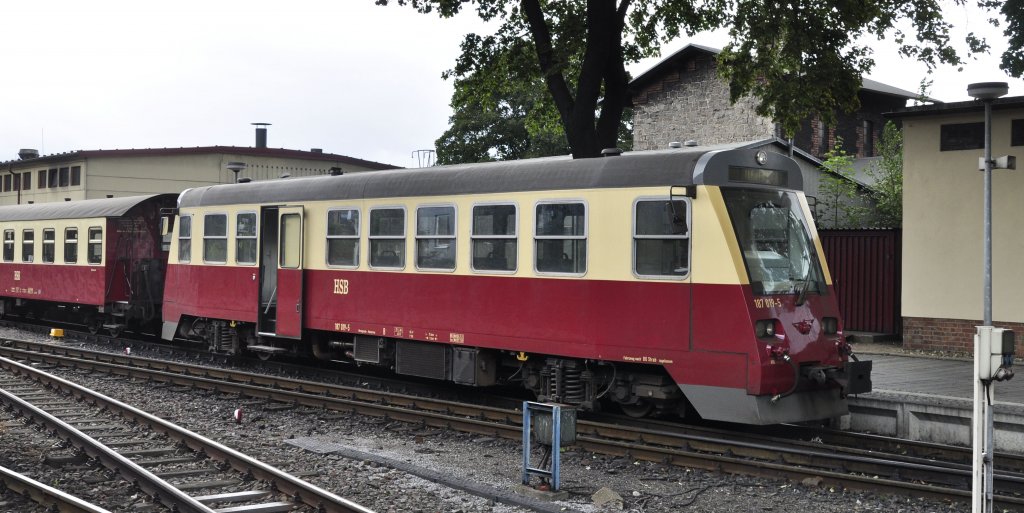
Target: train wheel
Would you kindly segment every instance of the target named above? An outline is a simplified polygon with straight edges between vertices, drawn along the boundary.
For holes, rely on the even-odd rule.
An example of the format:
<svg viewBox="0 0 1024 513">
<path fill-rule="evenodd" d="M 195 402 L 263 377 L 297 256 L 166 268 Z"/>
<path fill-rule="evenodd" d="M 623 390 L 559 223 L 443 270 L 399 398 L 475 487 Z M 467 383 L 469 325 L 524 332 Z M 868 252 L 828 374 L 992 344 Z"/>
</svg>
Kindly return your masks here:
<svg viewBox="0 0 1024 513">
<path fill-rule="evenodd" d="M 646 401 L 640 400 L 632 404 L 620 404 L 621 409 L 627 416 L 635 418 L 643 418 L 649 416 L 654 409 L 654 405 Z"/>
<path fill-rule="evenodd" d="M 108 329 L 110 336 L 114 338 L 118 338 L 121 334 L 123 330 L 123 326 L 119 325 L 116 325 L 109 328 Z"/>
<path fill-rule="evenodd" d="M 102 320 L 98 317 L 94 316 L 90 316 L 85 319 L 86 326 L 90 334 L 94 335 L 98 334 L 102 326 Z"/>
<path fill-rule="evenodd" d="M 267 361 L 271 359 L 273 355 L 273 353 L 260 351 L 261 352 L 256 352 L 256 354 L 261 361 Z"/>
</svg>

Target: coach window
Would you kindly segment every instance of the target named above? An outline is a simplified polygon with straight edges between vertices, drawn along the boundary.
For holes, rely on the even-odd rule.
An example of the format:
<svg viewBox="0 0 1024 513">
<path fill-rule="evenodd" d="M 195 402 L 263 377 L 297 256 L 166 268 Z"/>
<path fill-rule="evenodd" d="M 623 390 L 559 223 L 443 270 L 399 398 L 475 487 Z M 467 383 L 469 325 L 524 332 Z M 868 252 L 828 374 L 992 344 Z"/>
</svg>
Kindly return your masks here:
<svg viewBox="0 0 1024 513">
<path fill-rule="evenodd" d="M 103 252 L 103 231 L 102 227 L 91 227 L 88 229 L 87 262 L 90 264 L 99 264 L 102 262 Z"/>
<path fill-rule="evenodd" d="M 64 241 L 64 263 L 73 264 L 77 263 L 78 257 L 78 229 L 74 227 L 65 228 Z"/>
<path fill-rule="evenodd" d="M 689 263 L 689 229 L 689 202 L 683 200 L 654 199 L 650 200 L 638 200 L 635 205 L 633 237 L 634 271 L 638 276 L 649 277 L 663 277 L 684 276 L 688 273 Z"/>
<path fill-rule="evenodd" d="M 55 259 L 55 229 L 43 229 L 42 250 L 42 263 L 54 263 Z"/>
<path fill-rule="evenodd" d="M 203 258 L 204 262 L 213 263 L 222 263 L 226 262 L 227 249 L 227 218 L 226 214 L 208 214 L 204 216 L 203 237 Z"/>
<path fill-rule="evenodd" d="M 378 268 L 393 268 L 400 269 L 405 267 L 405 210 L 401 208 L 380 208 L 370 210 L 370 230 L 369 234 L 370 266 Z"/>
<path fill-rule="evenodd" d="M 359 242 L 359 211 L 355 209 L 334 209 L 327 212 L 327 264 L 333 266 L 358 267 Z"/>
<path fill-rule="evenodd" d="M 472 268 L 477 271 L 508 271 L 513 272 L 517 270 L 517 206 L 509 204 L 501 205 L 479 205 L 473 207 L 472 226 Z"/>
<path fill-rule="evenodd" d="M 255 264 L 257 259 L 257 216 L 255 212 L 237 213 L 236 220 L 236 262 L 239 264 Z"/>
<path fill-rule="evenodd" d="M 22 262 L 32 262 L 34 259 L 34 231 L 30 229 L 23 230 L 22 249 Z"/>
<path fill-rule="evenodd" d="M 191 253 L 191 222 L 192 216 L 184 216 L 180 216 L 178 234 L 179 241 L 178 248 L 178 261 L 181 262 L 186 263 L 190 261 Z"/>
<path fill-rule="evenodd" d="M 9 229 L 3 231 L 3 260 L 6 262 L 14 262 L 15 235 L 15 230 Z"/>
<path fill-rule="evenodd" d="M 455 270 L 456 241 L 455 232 L 455 208 L 451 206 L 431 206 L 417 208 L 416 255 L 416 264 L 419 269 L 450 270 Z"/>
<path fill-rule="evenodd" d="M 536 206 L 535 240 L 536 266 L 537 272 L 572 274 L 583 275 L 587 268 L 587 243 L 586 208 L 583 203 L 543 203 Z"/>
</svg>

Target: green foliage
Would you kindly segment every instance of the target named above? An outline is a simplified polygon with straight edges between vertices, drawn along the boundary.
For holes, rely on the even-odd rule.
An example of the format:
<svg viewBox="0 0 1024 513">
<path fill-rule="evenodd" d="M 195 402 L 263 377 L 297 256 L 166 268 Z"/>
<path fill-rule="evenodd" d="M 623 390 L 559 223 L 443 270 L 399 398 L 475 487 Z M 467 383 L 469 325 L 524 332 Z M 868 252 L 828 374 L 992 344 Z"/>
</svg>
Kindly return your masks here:
<svg viewBox="0 0 1024 513">
<path fill-rule="evenodd" d="M 899 228 L 902 224 L 903 159 L 903 137 L 902 132 L 892 121 L 888 121 L 884 127 L 878 150 L 881 159 L 866 171 L 876 181 L 872 187 L 872 195 L 875 201 L 875 225 L 884 228 Z"/>
<path fill-rule="evenodd" d="M 818 189 L 819 193 L 817 200 L 818 224 L 823 227 L 835 229 L 864 227 L 870 216 L 870 210 L 865 204 L 865 200 L 861 193 L 861 189 L 853 179 L 854 173 L 853 162 L 855 157 L 843 151 L 841 138 L 837 138 L 835 147 L 825 153 L 826 160 L 821 165 L 822 172 Z"/>
<path fill-rule="evenodd" d="M 602 148 L 615 145 L 629 98 L 626 64 L 657 53 L 661 44 L 681 36 L 718 28 L 730 28 L 731 41 L 719 56 L 719 71 L 729 82 L 732 101 L 748 96 L 758 99 L 757 112 L 780 123 L 789 136 L 796 132 L 802 120 L 820 116 L 827 124 L 834 124 L 836 111 L 852 111 L 859 107 L 858 93 L 863 75 L 875 65 L 867 40 L 890 38 L 898 44 L 900 55 L 922 61 L 930 70 L 940 65 L 962 65 L 964 56 L 989 50 L 987 42 L 971 32 L 959 43 L 951 42 L 951 23 L 945 21 L 939 0 L 786 1 L 750 0 L 374 0 L 379 6 L 393 2 L 447 18 L 472 8 L 482 20 L 500 23 L 492 35 L 467 34 L 462 43 L 462 54 L 445 76 L 463 80 L 474 75 L 473 87 L 499 89 L 505 81 L 543 82 L 574 157 L 598 156 Z M 1019 78 L 1024 72 L 1024 0 L 978 0 L 978 5 L 991 13 L 998 11 L 1008 21 L 1004 33 L 1010 45 L 1002 57 L 1002 69 Z"/>
</svg>

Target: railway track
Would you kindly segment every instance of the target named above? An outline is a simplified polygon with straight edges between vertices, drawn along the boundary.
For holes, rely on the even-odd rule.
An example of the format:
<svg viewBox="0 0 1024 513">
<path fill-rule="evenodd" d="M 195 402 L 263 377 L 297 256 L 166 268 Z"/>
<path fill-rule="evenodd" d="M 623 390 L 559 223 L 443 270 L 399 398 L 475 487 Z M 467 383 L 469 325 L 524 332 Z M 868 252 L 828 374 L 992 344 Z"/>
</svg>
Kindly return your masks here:
<svg viewBox="0 0 1024 513">
<path fill-rule="evenodd" d="M 809 479 L 826 486 L 962 501 L 969 499 L 971 474 L 968 449 L 864 435 L 790 427 L 774 432 L 747 432 L 656 422 L 632 423 L 579 420 L 577 446 L 594 452 L 730 473 L 788 479 L 798 481 Z M 515 409 L 462 404 L 457 402 L 217 368 L 77 349 L 64 346 L 12 341 L 0 348 L 0 355 L 39 363 L 95 370 L 123 377 L 287 404 L 374 416 L 511 439 L 521 438 L 521 412 Z M 996 503 L 1000 508 L 1024 508 L 1024 457 L 997 454 Z"/>
<path fill-rule="evenodd" d="M 0 376 L 0 399 L 8 409 L 49 431 L 71 446 L 120 475 L 172 511 L 183 513 L 266 513 L 293 511 L 352 513 L 369 513 L 369 510 L 259 461 L 135 408 L 28 365 L 0 357 L 0 364 L 7 372 Z"/>
<path fill-rule="evenodd" d="M 110 511 L 38 481 L 11 469 L 0 467 L 0 480 L 7 489 L 20 495 L 27 500 L 35 503 L 42 508 L 63 513 L 110 513 Z M 26 505 L 24 511 L 30 507 Z"/>
</svg>

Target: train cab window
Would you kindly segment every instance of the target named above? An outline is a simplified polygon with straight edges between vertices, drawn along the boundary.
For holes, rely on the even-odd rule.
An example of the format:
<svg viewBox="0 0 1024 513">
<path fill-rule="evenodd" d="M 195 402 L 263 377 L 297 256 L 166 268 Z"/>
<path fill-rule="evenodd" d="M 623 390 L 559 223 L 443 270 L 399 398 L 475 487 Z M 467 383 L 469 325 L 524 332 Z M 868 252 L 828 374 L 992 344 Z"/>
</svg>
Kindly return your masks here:
<svg viewBox="0 0 1024 513">
<path fill-rule="evenodd" d="M 586 207 L 584 203 L 541 203 L 536 206 L 535 241 L 535 263 L 537 272 L 581 275 L 585 273 L 587 268 L 587 240 Z"/>
<path fill-rule="evenodd" d="M 22 262 L 32 262 L 34 259 L 34 231 L 30 229 L 23 230 L 22 247 Z"/>
<path fill-rule="evenodd" d="M 178 261 L 184 263 L 190 262 L 191 258 L 191 222 L 192 216 L 188 215 L 182 215 L 179 220 L 178 233 Z"/>
<path fill-rule="evenodd" d="M 14 262 L 15 235 L 14 230 L 9 229 L 3 231 L 3 261 L 8 262 Z"/>
<path fill-rule="evenodd" d="M 635 205 L 633 242 L 634 260 L 634 271 L 637 276 L 657 277 L 686 276 L 689 268 L 689 202 L 681 200 L 656 199 L 658 200 L 638 200 Z"/>
<path fill-rule="evenodd" d="M 64 262 L 70 264 L 75 264 L 78 260 L 78 229 L 73 227 L 65 228 L 64 241 Z"/>
<path fill-rule="evenodd" d="M 225 263 L 227 255 L 227 214 L 208 214 L 204 216 L 203 235 L 203 258 L 204 262 L 213 263 Z"/>
<path fill-rule="evenodd" d="M 88 230 L 87 255 L 87 262 L 90 264 L 98 264 L 102 263 L 103 251 L 103 231 L 102 227 L 90 227 Z"/>
<path fill-rule="evenodd" d="M 42 263 L 54 263 L 55 259 L 55 229 L 43 229 L 42 248 Z"/>
<path fill-rule="evenodd" d="M 359 209 L 332 209 L 327 212 L 327 264 L 333 266 L 357 267 L 359 250 Z"/>
<path fill-rule="evenodd" d="M 454 206 L 430 206 L 417 208 L 416 251 L 416 266 L 421 269 L 446 270 L 455 270 L 456 245 L 455 226 L 456 215 Z"/>
<path fill-rule="evenodd" d="M 472 226 L 472 268 L 477 271 L 508 271 L 515 272 L 517 268 L 517 205 L 504 204 L 502 205 L 478 205 L 473 207 Z"/>
<path fill-rule="evenodd" d="M 239 264 L 255 264 L 257 259 L 257 216 L 255 212 L 237 213 L 236 220 L 236 262 Z"/>
<path fill-rule="evenodd" d="M 374 268 L 387 268 L 400 269 L 405 267 L 405 250 L 406 246 L 405 233 L 405 210 L 401 208 L 379 208 L 370 210 L 369 252 L 369 265 Z"/>
</svg>

